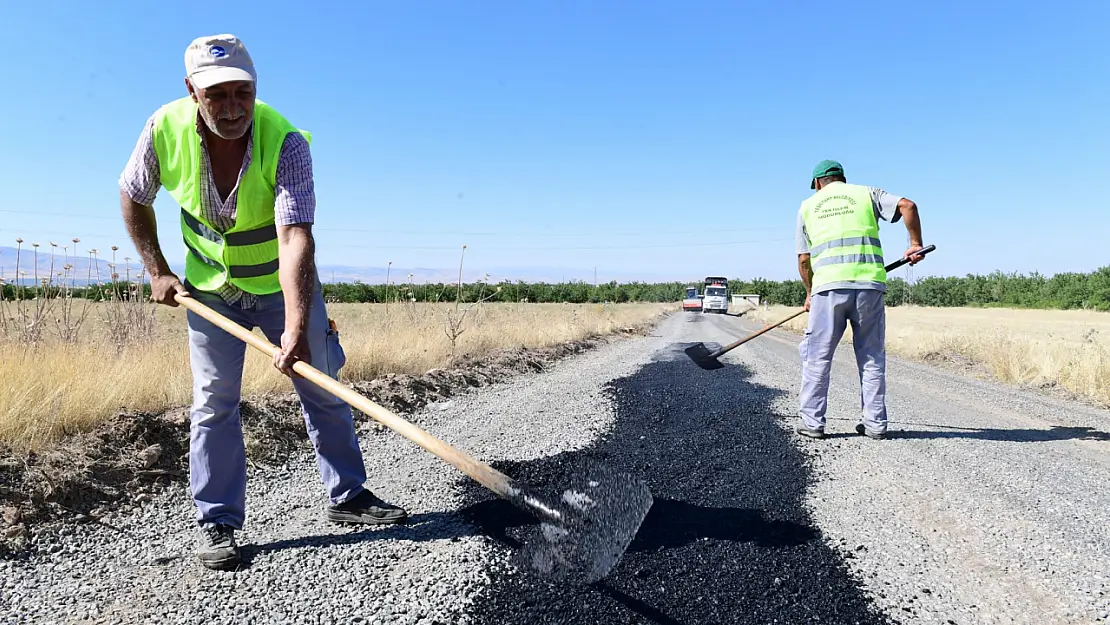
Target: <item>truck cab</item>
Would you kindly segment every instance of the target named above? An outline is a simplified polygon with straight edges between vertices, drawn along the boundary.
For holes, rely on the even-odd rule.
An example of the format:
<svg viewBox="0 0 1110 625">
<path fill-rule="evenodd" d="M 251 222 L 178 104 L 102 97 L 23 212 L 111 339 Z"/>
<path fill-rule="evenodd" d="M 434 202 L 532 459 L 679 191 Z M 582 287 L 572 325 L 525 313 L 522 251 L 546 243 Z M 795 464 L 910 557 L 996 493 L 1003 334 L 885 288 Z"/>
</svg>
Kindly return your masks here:
<svg viewBox="0 0 1110 625">
<path fill-rule="evenodd" d="M 702 313 L 715 313 L 722 314 L 727 313 L 729 303 L 728 282 L 726 277 L 710 276 L 705 279 L 704 286 L 704 294 L 702 300 Z"/>
</svg>

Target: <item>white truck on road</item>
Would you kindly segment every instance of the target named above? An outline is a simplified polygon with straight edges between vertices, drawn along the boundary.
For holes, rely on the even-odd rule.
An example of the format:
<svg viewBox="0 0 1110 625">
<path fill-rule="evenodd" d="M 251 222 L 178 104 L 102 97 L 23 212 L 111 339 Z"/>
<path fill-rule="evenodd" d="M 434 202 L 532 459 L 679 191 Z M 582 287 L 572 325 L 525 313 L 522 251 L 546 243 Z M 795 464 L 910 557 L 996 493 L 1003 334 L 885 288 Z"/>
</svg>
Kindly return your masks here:
<svg viewBox="0 0 1110 625">
<path fill-rule="evenodd" d="M 728 282 L 727 278 L 716 276 L 705 277 L 702 304 L 702 312 L 707 313 L 712 312 L 722 314 L 727 313 L 729 305 Z"/>
</svg>

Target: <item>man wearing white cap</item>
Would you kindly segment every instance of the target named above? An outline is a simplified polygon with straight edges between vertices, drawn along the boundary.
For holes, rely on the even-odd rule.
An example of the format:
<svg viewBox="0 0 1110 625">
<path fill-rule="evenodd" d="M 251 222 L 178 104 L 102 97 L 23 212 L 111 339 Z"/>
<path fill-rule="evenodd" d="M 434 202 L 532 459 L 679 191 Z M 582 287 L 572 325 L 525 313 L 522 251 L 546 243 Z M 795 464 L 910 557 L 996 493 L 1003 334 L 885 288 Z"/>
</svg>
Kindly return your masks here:
<svg viewBox="0 0 1110 625">
<path fill-rule="evenodd" d="M 256 97 L 256 71 L 244 43 L 230 34 L 196 38 L 185 51 L 187 96 L 162 106 L 149 118 L 120 180 L 122 212 L 129 233 L 151 275 L 152 299 L 176 307 L 175 294 L 194 297 L 248 329 L 258 328 L 281 349 L 273 365 L 292 378 L 330 503 L 326 514 L 331 521 L 375 524 L 404 522 L 407 512 L 378 498 L 364 486 L 366 475 L 349 405 L 291 372 L 294 361 L 303 360 L 335 378 L 346 359 L 336 331 L 329 322 L 314 261 L 315 242 L 311 231 L 315 202 L 309 135 Z M 198 558 L 208 568 L 234 568 L 241 561 L 233 532 L 242 528 L 245 517 L 246 465 L 239 410 L 245 343 L 189 310 L 187 315 L 194 396 L 191 414 L 190 483 L 201 531 Z M 152 203 L 161 186 L 181 205 L 180 224 L 186 251 L 184 285 L 170 269 L 159 246 Z"/>
</svg>

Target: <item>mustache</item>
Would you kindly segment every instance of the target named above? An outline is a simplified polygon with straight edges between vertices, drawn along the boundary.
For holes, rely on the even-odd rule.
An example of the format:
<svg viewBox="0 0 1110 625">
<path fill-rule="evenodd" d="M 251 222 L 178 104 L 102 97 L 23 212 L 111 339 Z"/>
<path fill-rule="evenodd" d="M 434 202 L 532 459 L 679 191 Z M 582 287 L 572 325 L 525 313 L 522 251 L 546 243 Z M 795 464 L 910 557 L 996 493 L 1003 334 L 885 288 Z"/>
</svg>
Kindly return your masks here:
<svg viewBox="0 0 1110 625">
<path fill-rule="evenodd" d="M 246 115 L 247 114 L 245 110 L 242 106 L 237 106 L 235 112 L 227 111 L 222 111 L 218 114 L 217 119 L 222 120 L 234 121 Z"/>
</svg>

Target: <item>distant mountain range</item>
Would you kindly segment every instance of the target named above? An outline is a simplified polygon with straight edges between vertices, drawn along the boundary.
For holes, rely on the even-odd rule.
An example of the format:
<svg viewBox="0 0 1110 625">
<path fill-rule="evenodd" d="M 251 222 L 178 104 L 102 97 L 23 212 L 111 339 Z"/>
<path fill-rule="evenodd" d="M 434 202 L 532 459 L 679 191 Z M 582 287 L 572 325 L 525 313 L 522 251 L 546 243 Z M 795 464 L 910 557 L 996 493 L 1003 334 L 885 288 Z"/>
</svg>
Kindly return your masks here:
<svg viewBox="0 0 1110 625">
<path fill-rule="evenodd" d="M 94 262 L 87 253 L 79 257 L 67 256 L 63 248 L 40 244 L 36 260 L 35 249 L 29 246 L 22 248 L 0 246 L 0 277 L 13 283 L 16 275 L 17 250 L 19 270 L 25 284 L 33 284 L 36 272 L 40 280 L 50 276 L 53 262 L 53 279 L 56 284 L 63 277 L 68 284 L 83 285 L 89 282 L 108 281 L 112 274 L 110 250 L 99 250 Z M 445 268 L 365 267 L 346 265 L 320 265 L 318 269 L 322 282 L 360 282 L 368 284 L 384 284 L 387 276 L 391 282 L 401 284 L 409 281 L 409 273 L 414 284 L 433 283 L 454 283 L 458 278 L 458 269 Z M 504 280 L 554 283 L 575 281 L 594 282 L 593 269 L 554 267 L 498 267 L 469 269 L 464 267 L 463 282 L 474 282 L 482 279 L 488 274 L 491 284 Z M 660 282 L 682 279 L 666 276 L 624 272 L 606 272 L 597 276 L 600 283 L 615 280 L 622 282 Z M 132 257 L 129 262 L 117 252 L 115 271 L 124 279 L 129 269 L 133 280 L 142 270 L 142 264 Z M 183 271 L 182 263 L 171 263 L 171 268 L 180 276 Z"/>
<path fill-rule="evenodd" d="M 48 244 L 40 244 L 37 250 L 29 244 L 20 249 L 13 247 L 0 246 L 0 277 L 12 283 L 16 278 L 17 261 L 22 281 L 27 284 L 34 283 L 36 276 L 40 280 L 50 277 L 55 284 L 64 279 L 66 283 L 83 285 L 88 282 L 109 281 L 113 272 L 111 250 L 100 250 L 94 262 L 87 253 L 76 257 L 60 247 L 53 247 Z M 129 269 L 132 277 L 138 276 L 142 269 L 142 265 L 133 258 L 129 263 L 117 253 L 115 270 L 122 277 L 126 277 Z M 103 257 L 107 251 L 107 260 Z"/>
</svg>

